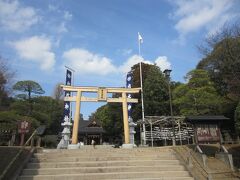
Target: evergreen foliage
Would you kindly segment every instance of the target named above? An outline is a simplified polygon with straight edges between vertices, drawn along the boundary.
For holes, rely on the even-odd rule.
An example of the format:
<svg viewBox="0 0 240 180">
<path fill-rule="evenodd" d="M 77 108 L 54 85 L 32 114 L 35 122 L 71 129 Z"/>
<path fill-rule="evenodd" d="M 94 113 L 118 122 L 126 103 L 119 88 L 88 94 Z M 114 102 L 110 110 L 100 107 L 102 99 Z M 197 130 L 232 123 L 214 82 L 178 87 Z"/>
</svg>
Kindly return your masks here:
<svg viewBox="0 0 240 180">
<path fill-rule="evenodd" d="M 206 70 L 209 72 L 211 80 L 214 82 L 216 88 L 221 95 L 227 97 L 233 101 L 239 101 L 240 95 L 240 24 L 236 24 L 231 26 L 226 26 L 218 32 L 213 35 L 206 40 L 206 45 L 201 48 L 202 52 L 203 52 L 204 58 L 198 63 L 197 68 Z"/>
<path fill-rule="evenodd" d="M 56 135 L 60 132 L 61 128 L 61 124 L 63 113 L 63 100 L 57 99 L 53 99 L 52 97 L 42 96 L 38 96 L 36 97 L 32 94 L 41 94 L 45 92 L 38 83 L 33 81 L 21 81 L 14 84 L 14 89 L 26 93 L 23 99 L 15 98 L 11 103 L 8 111 L 0 111 L 0 122 L 2 127 L 5 126 L 13 127 L 17 128 L 17 122 L 23 120 L 30 121 L 33 129 L 37 128 L 40 125 L 45 125 L 47 128 L 46 133 L 50 134 L 54 134 Z"/>
<path fill-rule="evenodd" d="M 156 115 L 160 116 L 163 115 L 169 115 L 169 104 L 168 83 L 163 74 L 158 66 L 149 64 L 142 63 L 142 72 L 144 100 L 145 116 L 149 116 Z M 142 118 L 142 113 L 141 98 L 140 93 L 137 95 L 132 96 L 139 99 L 137 104 L 133 104 L 132 115 L 132 116 L 135 122 L 136 121 Z M 131 69 L 132 69 L 133 77 L 133 86 L 131 87 L 141 87 L 140 81 L 140 77 L 139 64 L 135 64 Z"/>
<path fill-rule="evenodd" d="M 203 70 L 194 70 L 190 72 L 189 72 L 186 77 L 188 81 L 188 83 L 187 84 L 183 84 L 179 86 L 174 89 L 173 94 L 173 103 L 180 108 L 180 115 L 207 115 L 205 114 L 212 115 L 216 115 L 220 113 L 221 111 L 221 106 L 223 102 L 222 98 L 218 94 L 209 77 L 207 71 Z"/>
<path fill-rule="evenodd" d="M 145 114 L 149 116 L 169 115 L 169 102 L 168 85 L 166 80 L 163 74 L 158 67 L 154 65 L 150 67 L 146 78 L 143 85 L 144 98 Z"/>
<path fill-rule="evenodd" d="M 45 92 L 42 88 L 37 82 L 29 80 L 25 81 L 18 81 L 13 87 L 14 90 L 19 91 L 24 93 L 25 94 L 20 94 L 19 98 L 20 96 L 22 99 L 27 98 L 29 101 L 32 97 L 32 94 L 44 94 Z"/>
<path fill-rule="evenodd" d="M 94 117 L 99 120 L 101 121 L 102 126 L 106 132 L 106 135 L 109 136 L 120 138 L 122 138 L 123 132 L 123 120 L 122 109 L 122 105 L 118 103 L 107 103 L 107 104 L 98 108 L 94 114 Z"/>
</svg>

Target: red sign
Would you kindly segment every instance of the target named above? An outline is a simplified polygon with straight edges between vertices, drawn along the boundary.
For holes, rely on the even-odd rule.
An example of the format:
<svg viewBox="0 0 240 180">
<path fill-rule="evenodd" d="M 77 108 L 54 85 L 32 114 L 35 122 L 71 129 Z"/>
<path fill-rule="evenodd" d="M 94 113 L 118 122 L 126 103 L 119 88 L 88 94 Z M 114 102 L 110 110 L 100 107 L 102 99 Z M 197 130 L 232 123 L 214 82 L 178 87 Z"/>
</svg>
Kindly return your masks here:
<svg viewBox="0 0 240 180">
<path fill-rule="evenodd" d="M 198 124 L 197 127 L 197 138 L 198 142 L 215 142 L 220 141 L 220 132 L 217 124 Z"/>
<path fill-rule="evenodd" d="M 28 133 L 30 129 L 30 122 L 26 121 L 20 121 L 18 124 L 18 132 L 22 134 L 24 133 Z"/>
</svg>

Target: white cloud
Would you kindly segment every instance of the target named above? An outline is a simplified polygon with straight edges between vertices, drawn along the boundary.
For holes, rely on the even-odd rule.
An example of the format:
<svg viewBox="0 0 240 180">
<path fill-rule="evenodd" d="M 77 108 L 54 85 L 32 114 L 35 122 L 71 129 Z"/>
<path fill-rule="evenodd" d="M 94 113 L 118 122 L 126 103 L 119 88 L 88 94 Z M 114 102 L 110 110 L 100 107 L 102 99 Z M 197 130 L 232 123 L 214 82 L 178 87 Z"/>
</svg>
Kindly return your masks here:
<svg viewBox="0 0 240 180">
<path fill-rule="evenodd" d="M 156 65 L 160 67 L 159 68 L 162 70 L 160 71 L 164 71 L 166 69 L 171 69 L 171 64 L 168 60 L 166 56 L 159 56 L 155 61 Z"/>
<path fill-rule="evenodd" d="M 124 64 L 119 67 L 119 71 L 124 72 L 122 73 L 126 73 L 130 71 L 132 66 L 140 62 L 143 62 L 149 64 L 153 64 L 152 62 L 145 60 L 140 56 L 136 55 L 134 55 L 129 58 L 127 60 Z"/>
<path fill-rule="evenodd" d="M 119 67 L 119 69 L 121 72 L 126 73 L 130 71 L 132 66 L 140 62 L 143 62 L 147 64 L 156 64 L 161 70 L 162 71 L 166 70 L 164 69 L 169 69 L 171 68 L 171 64 L 168 60 L 166 56 L 159 56 L 156 60 L 152 61 L 148 60 L 145 60 L 141 57 L 137 55 L 134 55 L 130 57 L 124 64 Z"/>
<path fill-rule="evenodd" d="M 143 62 L 149 64 L 155 64 L 161 68 L 162 72 L 163 70 L 171 68 L 171 65 L 166 56 L 160 56 L 155 60 L 153 61 L 145 60 L 141 57 L 137 55 L 134 55 L 128 58 L 122 65 L 118 66 L 118 67 L 112 64 L 112 60 L 106 57 L 98 55 L 88 51 L 88 50 L 85 49 L 75 48 L 64 52 L 63 54 L 64 64 L 70 67 L 73 67 L 76 71 L 77 72 L 83 74 L 89 74 L 106 75 L 112 73 L 124 73 L 124 74 L 130 71 L 132 66 L 139 63 L 139 62 Z"/>
<path fill-rule="evenodd" d="M 21 32 L 29 28 L 38 22 L 40 18 L 37 14 L 35 9 L 31 7 L 24 7 L 21 5 L 20 5 L 18 1 L 10 1 L 0 0 L 0 25 L 5 29 L 17 32 Z"/>
<path fill-rule="evenodd" d="M 45 70 L 52 70 L 53 67 L 55 63 L 55 55 L 51 50 L 51 42 L 48 38 L 41 36 L 34 36 L 32 37 L 20 40 L 15 42 L 11 42 L 12 45 L 16 50 L 18 54 L 23 60 L 30 61 L 36 63 L 40 65 L 40 69 Z"/>
<path fill-rule="evenodd" d="M 175 26 L 175 29 L 179 32 L 180 36 L 184 37 L 187 34 L 191 32 L 196 31 L 204 27 L 207 31 L 211 31 L 217 27 L 219 27 L 222 25 L 226 22 L 232 19 L 235 15 L 231 10 L 234 5 L 234 0 L 204 0 L 198 1 L 200 0 L 179 0 L 177 1 L 173 1 L 172 3 L 176 6 L 176 10 L 173 14 L 173 18 L 177 19 L 177 22 Z"/>
<path fill-rule="evenodd" d="M 67 65 L 74 68 L 77 72 L 82 73 L 84 73 L 89 74 L 87 73 L 102 75 L 106 75 L 117 71 L 116 67 L 112 64 L 111 59 L 108 58 L 88 51 L 88 50 L 78 48 L 74 48 L 64 52 L 63 55 L 65 65 Z"/>
</svg>

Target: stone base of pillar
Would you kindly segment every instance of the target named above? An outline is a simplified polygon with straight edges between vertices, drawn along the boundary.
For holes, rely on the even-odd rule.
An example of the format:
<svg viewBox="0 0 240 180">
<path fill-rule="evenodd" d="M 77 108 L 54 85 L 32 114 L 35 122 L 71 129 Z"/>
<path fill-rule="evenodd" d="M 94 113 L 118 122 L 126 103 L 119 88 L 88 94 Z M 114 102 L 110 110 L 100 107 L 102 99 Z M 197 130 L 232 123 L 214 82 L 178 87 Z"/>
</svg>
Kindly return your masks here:
<svg viewBox="0 0 240 180">
<path fill-rule="evenodd" d="M 125 149 L 133 149 L 134 145 L 132 144 L 122 144 L 122 148 Z"/>
<path fill-rule="evenodd" d="M 70 144 L 68 145 L 68 149 L 80 149 L 80 144 L 79 143 L 77 144 Z"/>
</svg>

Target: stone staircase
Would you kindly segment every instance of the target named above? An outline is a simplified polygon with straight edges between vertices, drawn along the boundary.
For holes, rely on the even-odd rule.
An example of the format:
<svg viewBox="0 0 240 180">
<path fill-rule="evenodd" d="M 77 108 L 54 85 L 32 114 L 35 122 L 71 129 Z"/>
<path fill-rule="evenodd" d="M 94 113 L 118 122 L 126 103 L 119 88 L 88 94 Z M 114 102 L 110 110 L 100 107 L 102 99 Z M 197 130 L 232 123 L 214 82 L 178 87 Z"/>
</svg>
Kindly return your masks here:
<svg viewBox="0 0 240 180">
<path fill-rule="evenodd" d="M 81 179 L 82 180 L 107 179 L 144 179 L 149 180 L 153 179 L 170 180 L 193 180 L 189 173 L 181 163 L 175 156 L 173 150 L 167 147 L 159 148 L 142 148 L 126 149 L 100 148 L 98 145 L 96 149 L 90 148 L 86 148 L 75 150 L 46 150 L 42 153 L 36 153 L 27 166 L 22 172 L 18 179 L 21 180 L 75 180 Z"/>
</svg>

